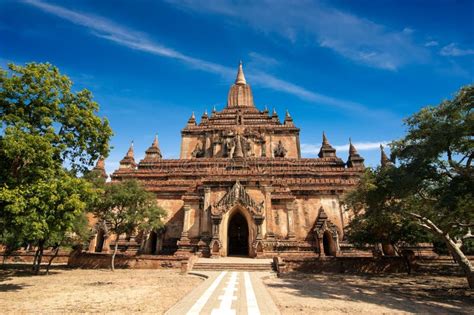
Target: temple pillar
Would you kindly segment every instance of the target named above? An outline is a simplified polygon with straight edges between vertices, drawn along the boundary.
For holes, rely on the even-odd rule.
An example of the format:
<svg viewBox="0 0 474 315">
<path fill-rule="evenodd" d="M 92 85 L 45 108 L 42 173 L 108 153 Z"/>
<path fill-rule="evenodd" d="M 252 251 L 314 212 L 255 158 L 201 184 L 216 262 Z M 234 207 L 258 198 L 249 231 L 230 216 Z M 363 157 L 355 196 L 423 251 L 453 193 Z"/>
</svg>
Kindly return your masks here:
<svg viewBox="0 0 474 315">
<path fill-rule="evenodd" d="M 219 235 L 220 226 L 221 220 L 222 222 L 222 217 L 218 215 L 213 215 L 211 216 L 212 222 L 212 240 L 210 244 L 210 249 L 211 257 L 219 257 L 222 246 Z"/>
<path fill-rule="evenodd" d="M 189 238 L 189 230 L 191 226 L 191 207 L 187 204 L 186 203 L 183 207 L 184 213 L 183 226 L 183 230 L 181 234 L 181 237 L 177 244 L 178 245 L 178 249 L 175 255 L 180 256 L 189 256 L 194 250 L 194 248 Z"/>
<path fill-rule="evenodd" d="M 211 195 L 211 188 L 209 187 L 205 187 L 204 190 L 204 200 L 202 213 L 201 230 L 201 236 L 204 237 L 210 237 L 210 233 L 209 228 L 210 224 L 209 220 L 210 218 L 210 211 L 211 199 L 210 201 Z"/>
<path fill-rule="evenodd" d="M 294 202 L 292 202 L 287 205 L 287 215 L 288 235 L 288 239 L 290 239 L 291 240 L 296 238 L 296 236 L 294 226 L 294 213 L 296 210 L 296 206 Z"/>
<path fill-rule="evenodd" d="M 269 186 L 265 186 L 263 187 L 264 195 L 264 205 L 266 224 L 266 238 L 270 238 L 270 239 L 274 238 L 274 231 L 273 227 L 274 221 L 273 216 L 273 212 L 271 204 L 271 187 Z"/>
<path fill-rule="evenodd" d="M 205 138 L 204 148 L 205 152 L 205 157 L 212 157 L 213 150 L 211 142 L 211 135 L 208 133 L 206 133 Z"/>
<path fill-rule="evenodd" d="M 262 240 L 262 222 L 263 224 L 264 217 L 260 215 L 255 215 L 254 218 L 255 224 L 256 222 L 257 231 L 256 240 Z"/>
<path fill-rule="evenodd" d="M 183 225 L 183 229 L 181 235 L 181 240 L 189 240 L 189 234 L 191 215 L 191 209 L 189 205 L 185 204 L 183 207 L 184 213 Z"/>
<path fill-rule="evenodd" d="M 324 257 L 326 256 L 325 253 L 324 248 L 323 235 L 321 235 L 319 236 L 318 237 L 319 251 L 320 257 Z"/>
</svg>

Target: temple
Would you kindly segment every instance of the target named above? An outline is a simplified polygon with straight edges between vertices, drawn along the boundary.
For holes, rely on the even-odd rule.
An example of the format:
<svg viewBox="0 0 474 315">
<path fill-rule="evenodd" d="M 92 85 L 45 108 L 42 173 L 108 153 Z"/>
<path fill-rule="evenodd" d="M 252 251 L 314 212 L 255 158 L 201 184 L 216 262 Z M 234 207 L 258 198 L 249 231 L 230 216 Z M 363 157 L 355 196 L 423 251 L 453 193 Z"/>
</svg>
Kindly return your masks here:
<svg viewBox="0 0 474 315">
<path fill-rule="evenodd" d="M 321 148 L 317 158 L 301 158 L 299 131 L 287 110 L 282 122 L 274 109 L 271 113 L 266 107 L 261 111 L 255 105 L 251 88 L 246 79 L 240 62 L 235 82 L 230 88 L 225 108 L 219 112 L 214 108 L 210 114 L 204 113 L 198 122 L 193 112 L 181 132 L 181 150 L 179 159 L 162 159 L 157 136 L 139 163 L 135 161 L 133 144 L 120 163 L 120 167 L 111 175 L 112 183 L 131 178 L 141 181 L 148 190 L 156 194 L 157 203 L 168 212 L 164 230 L 145 235 L 139 231 L 134 235 L 122 235 L 116 240 L 112 238 L 105 240 L 99 224 L 96 236 L 89 247 L 90 251 L 106 251 L 117 240 L 123 251 L 150 254 L 201 255 L 205 257 L 219 257 L 233 255 L 253 257 L 272 257 L 276 255 L 308 255 L 335 256 L 344 251 L 344 228 L 351 218 L 351 212 L 342 207 L 341 200 L 343 194 L 354 187 L 364 169 L 364 160 L 351 142 L 348 161 L 341 160 L 323 132 Z"/>
</svg>

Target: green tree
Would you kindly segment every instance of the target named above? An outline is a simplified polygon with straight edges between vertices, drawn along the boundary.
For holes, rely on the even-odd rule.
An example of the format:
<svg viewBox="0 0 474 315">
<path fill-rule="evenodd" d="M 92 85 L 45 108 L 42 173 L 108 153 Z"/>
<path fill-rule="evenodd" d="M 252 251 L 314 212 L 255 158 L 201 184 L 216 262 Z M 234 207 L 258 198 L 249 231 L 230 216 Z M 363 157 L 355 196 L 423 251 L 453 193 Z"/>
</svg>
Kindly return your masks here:
<svg viewBox="0 0 474 315">
<path fill-rule="evenodd" d="M 29 63 L 24 66 L 9 64 L 9 71 L 0 69 L 0 113 L 2 128 L 14 126 L 29 134 L 43 136 L 52 146 L 53 160 L 61 165 L 67 164 L 74 172 L 87 170 L 101 156 L 107 156 L 109 148 L 109 140 L 112 134 L 108 121 L 97 116 L 99 106 L 92 98 L 92 93 L 86 89 L 76 92 L 72 91 L 72 81 L 66 76 L 61 74 L 57 68 L 47 63 Z M 25 167 L 23 158 L 17 157 L 17 161 L 13 166 L 19 168 L 15 171 L 19 172 Z M 3 178 L 12 180 L 19 178 L 11 175 Z"/>
<path fill-rule="evenodd" d="M 24 66 L 9 64 L 9 71 L 0 69 L 0 215 L 0 223 L 4 229 L 3 235 L 21 242 L 34 243 L 38 248 L 33 268 L 38 274 L 44 248 L 56 244 L 59 238 L 73 232 L 78 217 L 82 216 L 88 202 L 97 192 L 87 181 L 76 177 L 78 173 L 87 170 L 99 156 L 106 156 L 108 152 L 108 143 L 112 132 L 107 121 L 97 116 L 98 104 L 93 101 L 91 93 L 86 90 L 76 92 L 72 91 L 72 82 L 55 67 L 49 64 L 30 63 Z"/>
<path fill-rule="evenodd" d="M 402 220 L 406 221 L 402 225 L 412 222 L 423 228 L 432 236 L 442 240 L 455 260 L 465 273 L 470 287 L 474 288 L 474 269 L 460 248 L 472 237 L 471 229 L 474 225 L 474 175 L 472 167 L 474 156 L 474 115 L 473 111 L 474 101 L 474 86 L 466 86 L 461 89 L 452 100 L 447 100 L 435 107 L 426 107 L 406 120 L 407 132 L 405 137 L 391 144 L 393 158 L 397 159 L 398 165 L 378 169 L 369 174 L 368 180 L 362 180 L 357 190 L 349 194 L 346 200 L 349 206 L 364 210 L 362 215 L 351 226 L 353 236 L 357 236 L 364 225 L 373 224 L 374 229 L 388 229 L 388 226 Z M 410 228 L 403 232 L 400 237 L 415 237 L 411 242 L 416 241 L 418 235 Z M 375 239 L 381 237 L 371 229 L 368 234 Z"/>
<path fill-rule="evenodd" d="M 128 180 L 121 182 L 105 184 L 103 196 L 97 199 L 93 206 L 94 214 L 98 219 L 106 224 L 109 232 L 116 235 L 115 246 L 111 258 L 111 270 L 114 271 L 115 267 L 115 258 L 118 247 L 118 239 L 120 235 L 125 234 L 129 235 L 139 230 L 147 232 L 153 230 L 158 231 L 163 225 L 162 219 L 166 214 L 165 210 L 157 206 L 156 199 L 153 193 L 148 192 L 135 180 Z"/>
</svg>

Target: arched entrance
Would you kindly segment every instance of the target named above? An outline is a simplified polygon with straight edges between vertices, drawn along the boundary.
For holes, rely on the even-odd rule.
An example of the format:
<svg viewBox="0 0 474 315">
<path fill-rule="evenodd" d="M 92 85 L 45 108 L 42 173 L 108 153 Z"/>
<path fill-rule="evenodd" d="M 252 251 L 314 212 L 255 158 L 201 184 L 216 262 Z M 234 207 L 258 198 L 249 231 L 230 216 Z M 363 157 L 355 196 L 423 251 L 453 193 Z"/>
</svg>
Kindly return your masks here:
<svg viewBox="0 0 474 315">
<path fill-rule="evenodd" d="M 105 234 L 103 230 L 101 229 L 99 229 L 98 233 L 97 231 L 96 241 L 96 245 L 94 251 L 97 252 L 102 252 L 104 244 L 105 238 Z"/>
<path fill-rule="evenodd" d="M 158 236 L 158 235 L 155 231 L 153 231 L 151 232 L 150 233 L 149 239 L 150 243 L 150 254 L 154 255 L 157 254 Z"/>
<path fill-rule="evenodd" d="M 323 237 L 323 244 L 324 254 L 327 256 L 334 256 L 336 255 L 336 251 L 334 241 L 329 232 L 327 231 L 325 231 Z"/>
<path fill-rule="evenodd" d="M 249 234 L 248 223 L 244 216 L 240 212 L 236 212 L 231 218 L 229 222 L 228 229 L 228 256 L 248 256 L 249 254 L 248 242 Z"/>
</svg>

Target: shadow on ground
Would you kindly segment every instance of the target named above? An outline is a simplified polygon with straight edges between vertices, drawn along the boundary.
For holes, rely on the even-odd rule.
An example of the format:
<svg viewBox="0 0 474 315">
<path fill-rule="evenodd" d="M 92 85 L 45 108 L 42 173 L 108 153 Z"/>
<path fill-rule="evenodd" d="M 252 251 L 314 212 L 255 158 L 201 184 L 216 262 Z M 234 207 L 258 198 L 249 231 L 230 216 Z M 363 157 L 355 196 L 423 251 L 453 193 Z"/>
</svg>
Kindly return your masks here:
<svg viewBox="0 0 474 315">
<path fill-rule="evenodd" d="M 0 293 L 3 292 L 18 291 L 30 285 L 14 283 L 7 283 L 11 280 L 16 278 L 29 277 L 42 276 L 46 276 L 45 267 L 42 267 L 39 276 L 33 273 L 31 264 L 17 263 L 13 264 L 6 264 L 0 265 Z M 68 269 L 67 266 L 52 266 L 48 276 L 52 276 L 58 273 L 57 269 L 63 270 Z"/>
<path fill-rule="evenodd" d="M 360 302 L 382 306 L 397 311 L 420 313 L 452 313 L 469 314 L 474 306 L 474 293 L 462 284 L 466 283 L 463 277 L 448 277 L 410 276 L 397 274 L 383 275 L 351 275 L 329 274 L 310 274 L 292 273 L 284 275 L 276 281 L 266 281 L 266 285 L 270 288 L 281 289 L 287 294 L 318 299 L 323 303 L 329 299 L 343 301 Z"/>
</svg>

